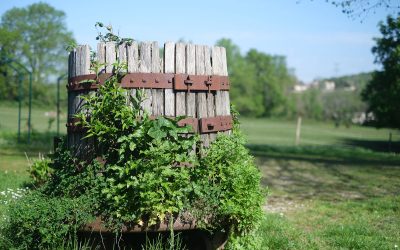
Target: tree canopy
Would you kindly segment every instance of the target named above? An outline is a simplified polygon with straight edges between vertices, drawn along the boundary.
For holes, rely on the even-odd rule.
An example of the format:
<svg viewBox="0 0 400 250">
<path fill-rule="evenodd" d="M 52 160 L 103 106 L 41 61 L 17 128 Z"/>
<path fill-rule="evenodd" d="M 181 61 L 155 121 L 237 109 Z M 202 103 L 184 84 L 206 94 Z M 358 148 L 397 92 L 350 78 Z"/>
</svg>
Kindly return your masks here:
<svg viewBox="0 0 400 250">
<path fill-rule="evenodd" d="M 400 10 L 400 2 L 397 0 L 326 0 L 326 2 L 330 3 L 342 9 L 342 12 L 354 18 L 359 17 L 364 17 L 371 13 L 375 13 L 379 9 L 383 9 L 393 14 L 398 14 Z"/>
<path fill-rule="evenodd" d="M 9 57 L 16 58 L 33 72 L 34 94 L 40 94 L 37 90 L 44 83 L 48 83 L 50 75 L 57 76 L 62 72 L 65 72 L 67 59 L 67 54 L 65 50 L 65 46 L 74 40 L 71 32 L 67 30 L 65 22 L 65 13 L 52 7 L 46 3 L 35 3 L 24 8 L 13 8 L 4 13 L 1 18 L 0 27 L 0 53 Z M 3 65 L 2 72 L 9 72 L 0 78 L 0 89 L 5 87 L 8 83 L 11 73 Z M 6 98 L 6 96 L 0 96 L 1 97 Z"/>
<path fill-rule="evenodd" d="M 372 52 L 376 55 L 375 62 L 382 65 L 383 70 L 374 73 L 372 79 L 366 87 L 363 93 L 364 100 L 368 102 L 370 111 L 372 111 L 375 117 L 375 125 L 379 127 L 382 126 L 400 128 L 400 44 L 400 17 L 396 17 L 388 16 L 385 24 L 382 21 L 379 26 L 382 37 L 376 38 L 376 46 L 373 47 Z"/>
<path fill-rule="evenodd" d="M 232 88 L 230 93 L 232 102 L 241 114 L 249 116 L 285 116 L 294 110 L 290 103 L 288 97 L 288 93 L 297 81 L 291 70 L 288 67 L 284 56 L 269 55 L 254 49 L 249 50 L 245 55 L 241 55 L 240 48 L 229 39 L 220 39 L 217 43 L 217 45 L 225 47 L 227 52 L 228 69 Z"/>
</svg>

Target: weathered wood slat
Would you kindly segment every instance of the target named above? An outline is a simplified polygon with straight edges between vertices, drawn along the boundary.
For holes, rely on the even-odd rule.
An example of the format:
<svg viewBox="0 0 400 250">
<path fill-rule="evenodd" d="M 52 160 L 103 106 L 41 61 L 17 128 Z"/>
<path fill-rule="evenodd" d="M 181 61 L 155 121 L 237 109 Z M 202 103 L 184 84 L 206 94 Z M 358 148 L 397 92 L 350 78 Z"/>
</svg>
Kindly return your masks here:
<svg viewBox="0 0 400 250">
<path fill-rule="evenodd" d="M 118 63 L 126 66 L 126 69 L 123 69 L 123 72 L 128 72 L 127 65 L 128 58 L 127 57 L 127 44 L 125 43 L 123 43 L 118 46 L 117 55 L 117 59 Z M 129 105 L 129 98 L 130 92 L 131 91 L 127 90 L 126 103 L 126 105 Z"/>
<path fill-rule="evenodd" d="M 77 76 L 80 75 L 89 74 L 90 72 L 90 50 L 88 45 L 81 45 L 83 46 L 78 46 L 76 51 L 75 68 L 75 73 Z M 81 97 L 87 94 L 89 92 L 87 91 L 79 91 L 75 96 L 74 101 L 73 99 L 74 104 L 72 107 L 73 109 L 71 110 L 73 114 L 77 114 L 76 113 L 81 111 L 82 107 L 83 107 L 84 101 Z"/>
<path fill-rule="evenodd" d="M 127 52 L 127 63 L 128 73 L 134 73 L 138 72 L 139 68 L 139 54 L 138 43 L 135 41 L 134 40 L 131 44 L 127 44 L 127 48 L 126 46 Z M 132 90 L 127 90 L 128 94 L 128 95 L 135 96 L 136 94 L 136 89 L 130 89 Z"/>
<path fill-rule="evenodd" d="M 175 47 L 175 73 L 186 73 L 186 45 L 182 43 L 177 43 Z M 175 104 L 176 116 L 182 116 L 186 115 L 186 96 L 185 92 L 176 92 L 175 95 Z"/>
<path fill-rule="evenodd" d="M 186 73 L 189 74 L 195 74 L 196 72 L 196 66 L 195 49 L 195 45 L 191 44 L 187 44 L 186 49 Z M 191 117 L 196 117 L 196 94 L 192 92 L 186 92 L 186 98 L 185 102 L 186 108 L 186 116 Z M 192 152 L 196 152 L 196 147 L 194 144 Z"/>
<path fill-rule="evenodd" d="M 74 50 L 70 52 L 69 57 L 69 71 L 68 69 L 69 78 L 75 77 L 76 75 L 76 62 L 75 64 L 76 58 L 76 49 L 74 49 Z M 75 96 L 77 93 L 72 92 L 68 92 L 68 111 L 67 120 L 71 118 L 72 118 L 74 110 L 73 108 Z M 73 144 L 74 143 L 72 134 L 68 133 L 67 139 L 67 143 L 68 147 L 71 147 Z"/>
<path fill-rule="evenodd" d="M 68 75 L 69 73 L 69 78 L 75 77 L 76 75 L 76 69 L 75 65 L 76 55 L 76 49 L 75 49 L 69 53 L 69 68 Z M 72 117 L 69 117 L 72 115 L 74 111 L 73 108 L 74 100 L 76 93 L 74 93 L 68 92 L 68 119 Z"/>
<path fill-rule="evenodd" d="M 98 43 L 97 48 L 97 60 L 100 65 L 104 65 L 104 66 L 101 66 L 98 70 L 100 71 L 96 73 L 105 73 L 105 66 L 106 59 L 105 58 L 106 56 L 105 43 Z"/>
<path fill-rule="evenodd" d="M 174 73 L 175 71 L 175 44 L 172 42 L 166 42 L 164 45 L 164 73 Z M 165 99 L 164 101 L 165 115 L 168 116 L 175 116 L 175 95 L 173 90 L 171 89 L 165 89 L 164 94 Z"/>
<path fill-rule="evenodd" d="M 222 94 L 224 115 L 230 115 L 230 105 L 229 92 L 227 91 L 222 91 Z M 224 76 L 228 76 L 227 61 L 226 54 L 226 50 L 224 47 L 220 47 L 220 54 L 222 61 L 222 75 Z"/>
<path fill-rule="evenodd" d="M 139 68 L 139 72 L 150 73 L 151 71 L 151 48 L 152 44 L 149 42 L 142 42 L 140 45 L 140 50 L 139 48 L 140 54 L 139 52 L 140 57 Z"/>
<path fill-rule="evenodd" d="M 139 68 L 139 72 L 148 73 L 152 72 L 151 71 L 151 48 L 152 44 L 149 42 L 142 42 L 140 45 L 140 54 L 139 52 L 140 57 Z M 152 94 L 150 89 L 146 89 L 145 91 L 144 89 L 144 96 L 145 98 L 142 104 L 142 108 L 150 114 L 152 113 Z"/>
<path fill-rule="evenodd" d="M 106 62 L 105 72 L 108 73 L 112 73 L 113 71 L 113 65 L 116 61 L 116 44 L 113 42 L 107 42 L 105 45 L 106 52 L 105 56 Z"/>
<path fill-rule="evenodd" d="M 226 54 L 225 48 L 214 46 L 212 49 L 212 60 L 213 74 L 218 75 L 226 76 L 227 75 Z M 225 91 L 216 91 L 215 98 L 215 115 L 219 116 L 220 115 L 229 115 L 230 113 L 229 92 Z M 231 133 L 228 131 L 224 133 Z"/>
<path fill-rule="evenodd" d="M 152 42 L 151 45 L 151 58 L 152 56 L 151 65 L 151 72 L 154 73 L 160 73 L 161 71 L 160 64 L 161 66 L 160 60 L 159 49 L 158 42 Z"/>
<path fill-rule="evenodd" d="M 82 45 L 77 47 L 73 57 L 70 59 L 74 58 L 71 63 L 71 67 L 73 64 L 73 68 L 70 74 L 76 76 L 81 75 L 90 74 L 90 49 L 88 45 Z M 74 155 L 81 155 L 85 154 L 90 146 L 90 143 L 88 139 L 82 140 L 84 134 L 81 132 L 68 133 L 68 141 L 69 145 L 74 146 Z M 77 113 L 82 112 L 86 112 L 83 109 L 85 101 L 82 97 L 88 94 L 88 91 L 81 91 L 75 93 L 73 97 L 68 101 L 72 101 L 72 105 L 70 106 L 68 118 L 72 118 Z"/>
<path fill-rule="evenodd" d="M 206 66 L 205 59 L 205 46 L 200 45 L 196 45 L 195 47 L 196 71 L 196 75 L 204 75 L 206 71 L 205 64 Z M 207 109 L 207 97 L 206 99 L 207 94 L 199 92 L 196 97 L 196 105 L 197 117 L 200 118 L 204 118 L 208 116 Z M 203 146 L 208 147 L 209 145 L 209 140 L 210 136 L 207 134 L 201 134 L 201 138 L 202 144 Z"/>
<path fill-rule="evenodd" d="M 207 107 L 207 117 L 214 117 L 215 115 L 215 100 L 214 93 L 210 92 L 208 92 L 206 97 Z M 204 49 L 205 67 L 205 74 L 207 75 L 211 75 L 213 74 L 212 69 L 211 57 L 210 48 L 207 46 L 206 45 Z M 216 133 L 210 133 L 209 136 L 209 141 L 210 143 L 216 139 Z"/>
<path fill-rule="evenodd" d="M 93 140 L 91 139 L 83 139 L 86 133 L 80 132 L 78 136 L 79 144 L 78 142 L 77 154 L 83 156 L 81 157 L 87 158 L 88 154 L 90 154 L 90 150 L 93 144 Z M 81 70 L 81 74 L 84 75 L 89 74 L 91 73 L 90 68 L 90 47 L 87 45 L 85 45 L 81 47 L 81 65 L 80 63 Z M 86 102 L 81 97 L 81 104 L 80 108 L 83 109 Z M 82 96 L 86 96 L 91 93 L 89 91 L 86 91 L 82 92 Z M 87 114 L 89 112 L 86 110 L 81 110 Z"/>
<path fill-rule="evenodd" d="M 79 46 L 76 48 L 75 61 L 75 72 L 76 76 L 81 75 L 80 68 L 80 58 L 81 50 Z M 72 111 L 72 116 L 77 113 L 78 110 L 80 97 L 79 98 L 80 93 L 78 92 L 75 96 L 73 100 Z M 77 133 L 74 133 L 70 136 L 72 136 L 73 146 L 76 147 L 79 142 Z"/>
<path fill-rule="evenodd" d="M 215 46 L 213 47 L 212 48 L 212 66 L 213 74 L 216 75 L 222 75 L 222 63 L 221 56 L 220 52 L 219 47 Z M 221 91 L 216 91 L 215 98 L 215 115 L 223 115 L 222 104 L 223 106 L 222 100 L 222 96 Z"/>
<path fill-rule="evenodd" d="M 186 51 L 186 73 L 189 74 L 196 74 L 196 66 L 195 49 L 195 45 L 193 44 L 187 44 Z M 196 99 L 196 94 L 191 92 L 192 93 L 186 93 L 186 115 L 192 117 L 196 117 L 196 110 L 195 103 L 196 105 L 195 97 Z"/>
<path fill-rule="evenodd" d="M 139 58 L 138 43 L 135 41 L 134 41 L 130 44 L 132 45 L 127 45 L 127 54 L 128 72 L 131 73 L 138 72 L 139 64 Z"/>
<path fill-rule="evenodd" d="M 151 90 L 152 94 L 152 115 L 155 116 L 160 116 L 164 115 L 164 90 L 160 89 L 153 89 Z M 160 66 L 159 46 L 157 42 L 152 42 L 151 47 L 151 58 L 152 56 L 151 65 L 151 69 L 152 73 L 159 73 L 161 69 Z"/>
<path fill-rule="evenodd" d="M 127 44 L 125 43 L 123 43 L 118 46 L 117 57 L 119 63 L 121 64 L 125 64 L 127 67 Z M 127 68 L 126 70 L 123 70 L 123 72 L 128 72 Z"/>
</svg>

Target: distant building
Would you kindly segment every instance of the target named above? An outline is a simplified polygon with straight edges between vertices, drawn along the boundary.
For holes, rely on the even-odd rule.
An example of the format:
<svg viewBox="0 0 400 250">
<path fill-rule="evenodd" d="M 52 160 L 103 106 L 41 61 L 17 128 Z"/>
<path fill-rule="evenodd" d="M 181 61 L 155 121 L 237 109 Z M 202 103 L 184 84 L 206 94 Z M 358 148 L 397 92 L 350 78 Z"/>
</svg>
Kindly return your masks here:
<svg viewBox="0 0 400 250">
<path fill-rule="evenodd" d="M 325 81 L 323 82 L 322 82 L 320 86 L 322 91 L 329 92 L 334 91 L 335 89 L 335 82 L 333 81 Z"/>
<path fill-rule="evenodd" d="M 356 87 L 354 85 L 350 85 L 345 87 L 342 89 L 346 91 L 352 92 L 356 90 Z"/>
<path fill-rule="evenodd" d="M 295 85 L 294 84 L 293 92 L 298 93 L 304 92 L 304 91 L 308 90 L 310 86 L 302 83 L 300 83 Z"/>
<path fill-rule="evenodd" d="M 357 112 L 353 114 L 352 121 L 355 124 L 363 124 L 368 121 L 372 121 L 375 120 L 375 117 L 373 113 L 371 112 L 367 113 L 363 112 Z"/>
</svg>

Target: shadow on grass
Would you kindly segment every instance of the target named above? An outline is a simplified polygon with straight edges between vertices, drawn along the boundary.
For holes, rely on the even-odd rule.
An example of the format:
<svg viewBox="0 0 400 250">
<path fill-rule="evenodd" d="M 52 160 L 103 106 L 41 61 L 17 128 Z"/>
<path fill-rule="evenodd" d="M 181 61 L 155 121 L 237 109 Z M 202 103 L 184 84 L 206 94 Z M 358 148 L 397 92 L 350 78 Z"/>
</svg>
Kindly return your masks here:
<svg viewBox="0 0 400 250">
<path fill-rule="evenodd" d="M 247 145 L 253 155 L 257 156 L 257 163 L 263 175 L 262 184 L 269 187 L 273 192 L 269 200 L 293 199 L 296 200 L 304 200 L 317 199 L 331 201 L 354 199 L 363 199 L 369 197 L 374 197 L 388 194 L 393 195 L 400 191 L 400 182 L 399 185 L 396 178 L 400 178 L 400 156 L 347 147 L 317 146 L 301 146 L 297 147 L 291 146 Z"/>
<path fill-rule="evenodd" d="M 358 147 L 377 152 L 390 153 L 400 153 L 400 142 L 393 142 L 378 140 L 367 140 L 347 139 L 348 138 L 340 140 L 344 146 L 345 145 L 352 147 Z"/>
<path fill-rule="evenodd" d="M 291 146 L 280 146 L 264 144 L 247 144 L 246 147 L 250 150 L 253 155 L 263 157 L 270 157 L 275 158 L 318 162 L 330 164 L 356 164 L 360 165 L 365 164 L 369 165 L 375 163 L 379 165 L 391 165 L 400 166 L 400 156 L 393 153 L 387 153 L 377 152 L 361 148 L 346 146 Z"/>
</svg>

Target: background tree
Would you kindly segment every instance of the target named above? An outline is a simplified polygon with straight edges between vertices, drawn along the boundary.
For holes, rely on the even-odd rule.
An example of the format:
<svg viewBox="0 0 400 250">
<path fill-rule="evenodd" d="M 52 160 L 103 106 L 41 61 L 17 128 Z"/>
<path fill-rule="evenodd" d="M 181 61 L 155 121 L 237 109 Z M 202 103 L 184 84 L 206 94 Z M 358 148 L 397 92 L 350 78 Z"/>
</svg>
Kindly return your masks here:
<svg viewBox="0 0 400 250">
<path fill-rule="evenodd" d="M 217 43 L 218 46 L 222 46 L 226 48 L 227 56 L 228 70 L 232 88 L 231 89 L 230 94 L 232 102 L 241 114 L 248 116 L 261 116 L 264 111 L 263 101 L 258 86 L 254 65 L 248 64 L 244 57 L 241 55 L 239 47 L 233 43 L 230 39 L 220 39 Z"/>
<path fill-rule="evenodd" d="M 374 73 L 372 79 L 366 87 L 362 94 L 363 98 L 369 105 L 369 111 L 372 111 L 375 117 L 375 125 L 379 127 L 383 126 L 388 127 L 400 128 L 400 46 L 400 17 L 396 17 L 388 16 L 385 24 L 382 22 L 379 24 L 382 37 L 375 39 L 376 45 L 372 50 L 376 57 L 375 60 L 376 63 L 382 64 L 383 70 Z"/>
<path fill-rule="evenodd" d="M 8 97 L 15 98 L 17 97 L 17 91 L 16 86 L 11 83 L 16 82 L 11 80 L 17 77 L 16 72 L 10 68 L 0 63 L 0 100 L 8 98 Z M 15 32 L 11 32 L 4 28 L 0 27 L 0 59 L 8 57 L 13 57 L 15 53 L 15 49 L 14 42 L 18 39 L 19 35 Z"/>
<path fill-rule="evenodd" d="M 358 114 L 365 112 L 365 103 L 362 102 L 359 96 L 359 92 L 355 91 L 349 91 L 341 89 L 330 92 L 322 93 L 322 98 L 324 118 L 327 120 L 333 120 L 336 126 L 344 125 L 349 127 L 352 122 L 352 119 L 357 117 L 357 113 Z"/>
<path fill-rule="evenodd" d="M 40 94 L 45 91 L 40 91 L 44 83 L 50 83 L 50 76 L 57 76 L 66 71 L 67 54 L 65 50 L 65 46 L 74 41 L 73 37 L 71 32 L 67 30 L 65 22 L 65 13 L 56 9 L 45 3 L 36 3 L 23 8 L 14 8 L 4 13 L 1 19 L 0 28 L 1 32 L 7 34 L 7 37 L 0 36 L 0 43 L 1 51 L 19 60 L 29 68 L 33 73 L 34 98 L 40 98 Z M 6 84 L 3 80 L 0 84 L 4 86 Z M 10 50 L 9 42 L 13 42 Z"/>
<path fill-rule="evenodd" d="M 367 16 L 371 13 L 376 13 L 377 10 L 382 9 L 386 11 L 391 14 L 398 15 L 400 10 L 400 2 L 397 0 L 325 0 L 325 2 L 329 3 L 337 7 L 341 8 L 342 12 L 350 17 L 355 18 L 363 18 Z M 302 0 L 298 0 L 299 3 Z"/>
<path fill-rule="evenodd" d="M 229 39 L 220 39 L 217 43 L 217 45 L 225 47 L 227 52 L 228 69 L 232 88 L 230 93 L 232 102 L 241 114 L 248 116 L 286 116 L 293 111 L 293 105 L 289 104 L 288 93 L 297 80 L 287 66 L 285 57 L 281 56 L 274 56 L 252 49 L 247 52 L 245 56 L 241 55 L 240 48 Z"/>
</svg>

